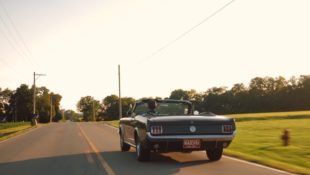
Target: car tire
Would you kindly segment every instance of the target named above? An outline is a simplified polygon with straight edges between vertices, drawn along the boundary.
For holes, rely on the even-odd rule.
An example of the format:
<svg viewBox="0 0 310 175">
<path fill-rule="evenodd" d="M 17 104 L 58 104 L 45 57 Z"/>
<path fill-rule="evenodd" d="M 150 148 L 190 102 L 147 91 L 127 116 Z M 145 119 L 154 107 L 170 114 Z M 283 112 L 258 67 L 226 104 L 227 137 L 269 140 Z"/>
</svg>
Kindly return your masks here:
<svg viewBox="0 0 310 175">
<path fill-rule="evenodd" d="M 126 152 L 130 150 L 130 145 L 124 142 L 124 138 L 122 133 L 120 133 L 120 147 L 122 152 Z"/>
<path fill-rule="evenodd" d="M 139 138 L 137 136 L 136 141 L 136 150 L 137 160 L 140 161 L 148 161 L 150 160 L 150 156 L 151 154 L 149 149 L 145 149 L 142 144 Z"/>
<path fill-rule="evenodd" d="M 221 159 L 223 152 L 223 148 L 216 148 L 212 149 L 206 150 L 207 157 L 208 157 L 210 161 L 217 161 Z"/>
</svg>

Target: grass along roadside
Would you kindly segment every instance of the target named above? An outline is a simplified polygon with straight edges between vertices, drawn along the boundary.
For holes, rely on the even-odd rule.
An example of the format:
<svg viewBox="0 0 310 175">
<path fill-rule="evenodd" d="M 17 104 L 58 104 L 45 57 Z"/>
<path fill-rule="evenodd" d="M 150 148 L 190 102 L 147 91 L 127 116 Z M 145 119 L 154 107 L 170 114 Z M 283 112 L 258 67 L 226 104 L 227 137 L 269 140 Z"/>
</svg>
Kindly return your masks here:
<svg viewBox="0 0 310 175">
<path fill-rule="evenodd" d="M 2 141 L 10 138 L 23 133 L 35 127 L 31 126 L 30 122 L 17 122 L 15 123 L 0 123 L 0 141 Z"/>
<path fill-rule="evenodd" d="M 119 120 L 113 120 L 109 121 L 102 121 L 102 123 L 112 126 L 116 128 L 120 127 L 119 126 Z"/>
<path fill-rule="evenodd" d="M 277 112 L 259 113 L 254 113 L 238 114 L 234 114 L 224 115 L 228 117 L 235 118 L 236 120 L 237 121 L 246 121 L 259 120 L 263 120 L 282 119 L 305 119 L 309 118 L 310 120 L 310 111 L 295 111 L 291 112 Z"/>
<path fill-rule="evenodd" d="M 231 156 L 266 165 L 276 168 L 296 173 L 310 175 L 310 119 L 292 119 L 288 120 L 282 119 L 284 120 L 271 120 L 257 121 L 237 122 L 237 135 L 233 142 L 228 149 L 225 150 L 225 154 Z M 290 132 L 291 140 L 290 145 L 286 147 L 282 146 L 281 138 L 282 131 L 287 128 Z"/>
<path fill-rule="evenodd" d="M 9 122 L 7 123 L 0 123 L 0 130 L 4 129 L 17 127 L 22 126 L 27 126 L 31 124 L 30 122 Z"/>
</svg>

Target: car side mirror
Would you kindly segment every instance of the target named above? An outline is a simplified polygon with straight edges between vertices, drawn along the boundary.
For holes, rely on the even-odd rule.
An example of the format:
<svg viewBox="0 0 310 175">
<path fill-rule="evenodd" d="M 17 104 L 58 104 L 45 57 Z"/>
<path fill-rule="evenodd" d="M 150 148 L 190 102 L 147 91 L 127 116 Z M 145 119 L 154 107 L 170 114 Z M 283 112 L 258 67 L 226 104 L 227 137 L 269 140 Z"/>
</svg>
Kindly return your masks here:
<svg viewBox="0 0 310 175">
<path fill-rule="evenodd" d="M 193 114 L 195 115 L 199 115 L 199 111 L 195 110 Z"/>
</svg>

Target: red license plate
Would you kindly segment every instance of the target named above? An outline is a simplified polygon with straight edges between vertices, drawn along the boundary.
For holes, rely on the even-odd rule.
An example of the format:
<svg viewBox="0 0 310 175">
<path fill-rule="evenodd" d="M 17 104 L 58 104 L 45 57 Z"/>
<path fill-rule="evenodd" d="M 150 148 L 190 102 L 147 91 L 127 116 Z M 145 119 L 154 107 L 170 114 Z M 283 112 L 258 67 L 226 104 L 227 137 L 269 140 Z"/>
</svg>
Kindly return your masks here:
<svg viewBox="0 0 310 175">
<path fill-rule="evenodd" d="M 201 146 L 201 140 L 197 139 L 186 139 L 184 140 L 183 141 L 183 148 L 186 149 L 193 149 L 200 148 Z"/>
</svg>

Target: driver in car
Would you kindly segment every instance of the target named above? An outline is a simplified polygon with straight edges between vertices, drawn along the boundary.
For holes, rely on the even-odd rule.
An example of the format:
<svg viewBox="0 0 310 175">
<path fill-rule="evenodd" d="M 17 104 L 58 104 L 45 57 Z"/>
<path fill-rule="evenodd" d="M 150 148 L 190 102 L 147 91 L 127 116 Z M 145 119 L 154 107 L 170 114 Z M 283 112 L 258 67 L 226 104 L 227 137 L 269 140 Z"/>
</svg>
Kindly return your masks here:
<svg viewBox="0 0 310 175">
<path fill-rule="evenodd" d="M 155 110 L 157 106 L 157 104 L 156 100 L 151 99 L 148 101 L 148 105 L 149 111 L 146 113 L 152 115 L 157 113 Z"/>
</svg>

